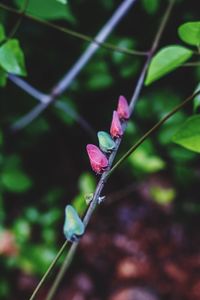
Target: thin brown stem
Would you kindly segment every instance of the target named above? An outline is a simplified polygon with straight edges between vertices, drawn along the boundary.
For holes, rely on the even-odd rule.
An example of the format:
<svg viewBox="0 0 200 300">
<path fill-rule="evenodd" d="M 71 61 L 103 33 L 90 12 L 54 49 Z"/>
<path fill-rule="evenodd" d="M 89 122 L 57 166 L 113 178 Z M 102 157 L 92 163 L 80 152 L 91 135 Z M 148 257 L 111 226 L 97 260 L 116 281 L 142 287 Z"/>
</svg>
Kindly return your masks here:
<svg viewBox="0 0 200 300">
<path fill-rule="evenodd" d="M 170 112 L 157 123 L 149 130 L 132 146 L 118 161 L 111 169 L 109 173 L 109 175 L 110 175 L 135 151 L 148 137 L 158 129 L 160 128 L 162 124 L 163 124 L 170 118 L 178 111 L 182 108 L 195 97 L 200 94 L 200 90 L 190 96 L 180 104 L 178 105 Z"/>
<path fill-rule="evenodd" d="M 45 281 L 52 270 L 56 264 L 58 260 L 62 254 L 64 250 L 65 250 L 68 243 L 68 240 L 67 242 L 66 240 L 62 246 L 54 259 L 45 273 L 39 283 L 31 296 L 29 300 L 31 300 L 35 299 L 36 296 L 41 287 Z"/>
<path fill-rule="evenodd" d="M 141 51 L 132 49 L 128 49 L 123 47 L 119 47 L 111 43 L 105 42 L 100 42 L 94 38 L 90 36 L 81 33 L 58 25 L 39 18 L 30 14 L 26 13 L 23 13 L 23 17 L 27 17 L 26 18 L 38 23 L 49 27 L 69 35 L 70 36 L 81 40 L 86 42 L 91 43 L 91 42 L 98 45 L 99 46 L 108 50 L 114 51 L 134 56 L 147 56 L 149 52 L 145 51 Z M 22 15 L 22 13 L 16 9 L 4 4 L 0 3 L 0 8 L 1 8 L 10 12 L 16 14 Z"/>
<path fill-rule="evenodd" d="M 65 273 L 65 271 L 69 266 L 71 262 L 72 261 L 76 251 L 78 245 L 75 241 L 67 254 L 68 258 L 68 260 L 65 260 L 60 270 L 58 275 L 55 280 L 53 285 L 48 294 L 46 300 L 50 300 L 54 298 L 53 297 L 58 287 L 61 280 Z"/>
<path fill-rule="evenodd" d="M 19 17 L 16 23 L 11 31 L 8 36 L 8 39 L 10 39 L 15 35 L 21 24 L 26 11 L 29 4 L 29 0 L 25 0 L 22 8 L 20 12 L 19 10 Z"/>
<path fill-rule="evenodd" d="M 199 67 L 200 66 L 200 62 L 199 61 L 197 62 L 191 62 L 183 64 L 182 67 Z"/>
</svg>

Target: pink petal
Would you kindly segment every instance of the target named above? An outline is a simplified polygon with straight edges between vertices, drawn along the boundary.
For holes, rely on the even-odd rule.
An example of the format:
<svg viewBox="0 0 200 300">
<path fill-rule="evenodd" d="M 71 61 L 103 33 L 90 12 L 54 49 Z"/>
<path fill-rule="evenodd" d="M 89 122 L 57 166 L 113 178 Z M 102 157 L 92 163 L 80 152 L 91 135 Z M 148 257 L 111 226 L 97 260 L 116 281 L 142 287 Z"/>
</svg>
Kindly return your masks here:
<svg viewBox="0 0 200 300">
<path fill-rule="evenodd" d="M 101 151 L 98 147 L 92 144 L 88 144 L 86 147 L 92 169 L 97 173 L 100 174 L 108 167 L 108 160 L 107 158 Z"/>
<path fill-rule="evenodd" d="M 130 115 L 130 112 L 128 103 L 125 97 L 121 95 L 119 98 L 118 103 L 117 111 L 120 119 L 129 119 Z"/>
<path fill-rule="evenodd" d="M 110 130 L 110 133 L 113 138 L 119 137 L 123 135 L 123 132 L 121 124 L 119 118 L 117 111 L 114 111 L 113 113 L 113 117 Z"/>
</svg>

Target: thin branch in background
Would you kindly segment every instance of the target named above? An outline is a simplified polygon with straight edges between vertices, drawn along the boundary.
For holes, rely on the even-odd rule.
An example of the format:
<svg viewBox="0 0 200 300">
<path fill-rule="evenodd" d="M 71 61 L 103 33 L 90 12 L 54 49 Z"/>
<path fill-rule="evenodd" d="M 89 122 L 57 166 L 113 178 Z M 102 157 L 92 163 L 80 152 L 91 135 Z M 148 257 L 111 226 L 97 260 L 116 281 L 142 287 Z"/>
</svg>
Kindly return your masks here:
<svg viewBox="0 0 200 300">
<path fill-rule="evenodd" d="M 197 67 L 195 66 L 199 67 L 200 66 L 200 62 L 198 61 L 196 62 L 191 62 L 183 64 L 182 67 Z"/>
<path fill-rule="evenodd" d="M 167 8 L 158 31 L 156 35 L 154 40 L 146 62 L 143 68 L 132 97 L 129 105 L 131 114 L 132 114 L 137 100 L 143 87 L 145 75 L 150 61 L 157 47 L 165 27 L 168 20 L 174 4 L 176 0 L 170 0 Z M 110 171 L 122 140 L 122 138 L 118 138 L 116 142 L 116 148 L 111 154 L 109 158 L 109 166 L 108 170 L 103 173 L 98 183 L 92 200 L 89 207 L 83 220 L 85 226 L 86 228 L 94 212 L 96 207 L 98 204 L 98 200 L 105 185 L 111 173 Z M 61 268 L 55 279 L 55 280 L 47 296 L 46 300 L 52 300 L 59 285 L 71 261 L 71 258 L 75 253 L 76 248 L 78 247 L 79 241 L 70 247 L 69 251 Z M 123 125 L 123 132 L 125 132 L 127 125 L 127 121 Z"/>
<path fill-rule="evenodd" d="M 62 246 L 54 259 L 40 281 L 37 286 L 32 295 L 30 299 L 31 300 L 35 299 L 36 296 L 41 287 L 45 281 L 47 277 L 52 270 L 59 259 L 66 248 L 66 247 L 68 243 L 68 241 L 65 241 L 65 242 Z"/>
<path fill-rule="evenodd" d="M 135 191 L 139 189 L 139 188 L 142 184 L 137 182 L 133 182 L 135 183 L 132 183 L 123 188 L 116 191 L 109 193 L 111 194 L 106 195 L 106 198 L 105 205 L 109 205 L 116 202 L 121 200 L 125 198 L 131 194 Z"/>
<path fill-rule="evenodd" d="M 67 255 L 68 257 L 68 259 L 64 261 L 64 263 L 62 265 L 57 277 L 56 278 L 53 285 L 48 294 L 45 300 L 49 300 L 53 299 L 55 293 L 64 275 L 66 270 L 69 266 L 71 263 L 76 252 L 76 250 L 78 246 L 78 242 L 74 242 L 70 248 Z"/>
<path fill-rule="evenodd" d="M 42 103 L 38 105 L 30 112 L 21 119 L 15 124 L 11 127 L 17 130 L 19 130 L 23 128 L 33 121 L 36 118 L 52 103 L 56 100 L 56 98 L 62 94 L 71 84 L 88 62 L 93 56 L 99 48 L 101 46 L 92 42 L 89 46 L 63 78 L 54 86 L 50 95 L 47 103 Z M 116 10 L 112 16 L 109 20 L 103 27 L 97 35 L 95 39 L 100 43 L 104 42 L 105 40 L 110 34 L 118 24 L 128 11 L 132 5 L 137 1 L 135 0 L 124 0 L 120 6 Z"/>
<path fill-rule="evenodd" d="M 16 76 L 11 74 L 8 74 L 8 79 L 13 82 L 13 83 L 19 87 L 28 94 L 30 95 L 37 100 L 42 103 L 47 103 L 49 98 L 49 96 L 48 95 L 41 92 L 32 86 L 24 80 L 19 77 Z"/>
<path fill-rule="evenodd" d="M 94 140 L 96 135 L 91 125 L 79 114 L 72 108 L 67 105 L 68 104 L 61 101 L 57 101 L 54 105 L 56 108 L 63 111 L 80 125 Z M 12 82 L 44 105 L 48 103 L 49 96 L 39 91 L 22 79 L 13 75 L 9 74 L 8 77 Z M 30 117 L 26 115 L 24 118 L 22 118 L 11 127 L 11 130 L 15 131 L 22 126 L 26 126 L 26 124 L 30 122 Z M 36 111 L 35 109 L 34 114 L 32 111 L 32 117 L 33 117 L 38 114 L 38 106 L 36 106 Z"/>
<path fill-rule="evenodd" d="M 110 174 L 114 172 L 132 153 L 145 141 L 148 137 L 158 129 L 170 118 L 178 111 L 182 108 L 189 102 L 194 99 L 194 98 L 200 94 L 200 90 L 199 90 L 187 98 L 180 104 L 178 105 L 170 112 L 157 123 L 149 130 L 132 146 L 117 162 L 110 170 Z"/>
<path fill-rule="evenodd" d="M 24 16 L 26 12 L 27 8 L 29 4 L 29 0 L 25 0 L 23 5 L 21 11 L 19 11 L 19 17 L 15 25 L 11 31 L 8 36 L 8 39 L 12 38 L 15 35 L 21 24 Z"/>
<path fill-rule="evenodd" d="M 119 47 L 111 43 L 105 42 L 101 42 L 92 37 L 73 30 L 69 29 L 65 27 L 62 27 L 56 24 L 49 22 L 27 13 L 25 14 L 24 12 L 23 16 L 33 21 L 38 23 L 49 27 L 69 35 L 75 38 L 77 38 L 83 41 L 96 44 L 103 48 L 107 49 L 108 50 L 115 51 L 129 55 L 136 56 L 147 56 L 148 54 L 147 52 L 143 51 L 139 51 L 122 47 Z M 22 14 L 18 10 L 9 6 L 0 3 L 0 8 L 1 8 L 15 14 Z"/>
<path fill-rule="evenodd" d="M 96 133 L 92 127 L 88 122 L 86 119 L 85 119 L 72 108 L 66 103 L 63 102 L 58 100 L 54 104 L 55 107 L 63 111 L 67 114 L 77 122 L 93 139 L 94 140 L 96 140 Z"/>
</svg>

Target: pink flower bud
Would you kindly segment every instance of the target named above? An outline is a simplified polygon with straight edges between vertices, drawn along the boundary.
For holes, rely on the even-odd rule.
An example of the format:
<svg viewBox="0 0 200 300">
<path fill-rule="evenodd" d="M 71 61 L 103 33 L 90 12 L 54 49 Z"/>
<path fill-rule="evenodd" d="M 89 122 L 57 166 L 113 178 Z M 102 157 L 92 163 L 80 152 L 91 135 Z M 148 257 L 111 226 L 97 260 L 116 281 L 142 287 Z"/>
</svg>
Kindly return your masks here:
<svg viewBox="0 0 200 300">
<path fill-rule="evenodd" d="M 113 138 L 121 137 L 123 134 L 122 126 L 121 125 L 117 111 L 114 111 L 113 114 L 112 122 L 111 124 L 110 133 Z"/>
<path fill-rule="evenodd" d="M 86 147 L 90 162 L 91 166 L 93 170 L 94 171 L 98 174 L 100 174 L 105 171 L 108 166 L 108 160 L 107 158 L 101 151 L 98 147 L 92 144 L 88 144 Z"/>
<path fill-rule="evenodd" d="M 130 112 L 128 103 L 125 97 L 124 96 L 120 96 L 118 102 L 117 112 L 118 114 L 120 119 L 129 119 L 130 115 Z"/>
</svg>

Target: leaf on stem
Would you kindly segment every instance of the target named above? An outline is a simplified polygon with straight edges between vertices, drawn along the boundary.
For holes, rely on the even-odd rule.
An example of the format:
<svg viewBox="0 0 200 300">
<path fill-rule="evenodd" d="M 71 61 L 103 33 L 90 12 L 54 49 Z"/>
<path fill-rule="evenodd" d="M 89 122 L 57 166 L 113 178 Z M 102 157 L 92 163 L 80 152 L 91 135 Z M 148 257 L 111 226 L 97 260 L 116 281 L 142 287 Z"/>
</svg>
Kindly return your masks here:
<svg viewBox="0 0 200 300">
<path fill-rule="evenodd" d="M 61 1 L 51 0 L 29 0 L 29 4 L 27 10 L 27 12 L 35 16 L 48 20 L 65 19 L 71 23 L 73 24 L 76 22 L 75 18 L 72 13 L 69 6 L 63 6 L 63 2 L 62 4 Z M 19 8 L 21 8 L 24 2 L 24 0 L 15 0 L 15 2 Z"/>
<path fill-rule="evenodd" d="M 77 240 L 78 238 L 84 234 L 85 228 L 85 227 L 82 221 L 78 215 L 76 211 L 71 205 L 67 205 L 65 209 L 65 217 L 64 230 L 64 234 L 67 240 L 72 241 L 72 242 Z"/>
<path fill-rule="evenodd" d="M 17 75 L 25 76 L 26 75 L 26 71 L 24 59 L 24 55 L 20 47 L 18 40 L 14 39 L 10 39 L 12 40 L 9 40 L 0 47 L 0 65 L 6 72 L 11 73 Z"/>
<path fill-rule="evenodd" d="M 181 40 L 190 45 L 195 46 L 200 46 L 200 22 L 189 22 L 182 24 L 178 29 L 178 34 Z"/>
<path fill-rule="evenodd" d="M 177 132 L 173 137 L 173 142 L 174 142 L 180 145 L 189 150 L 200 153 L 200 115 L 194 115 L 186 120 L 184 124 L 181 126 Z"/>
<path fill-rule="evenodd" d="M 99 131 L 98 134 L 99 146 L 102 151 L 107 153 L 112 152 L 115 148 L 115 143 L 111 136 L 106 132 L 104 131 Z"/>
<path fill-rule="evenodd" d="M 146 86 L 159 79 L 173 70 L 179 67 L 193 55 L 193 51 L 187 48 L 177 45 L 172 45 L 161 49 L 152 59 L 148 69 L 147 76 L 145 82 Z"/>
<path fill-rule="evenodd" d="M 4 28 L 2 24 L 0 24 L 0 42 L 1 42 L 6 38 Z"/>
</svg>

